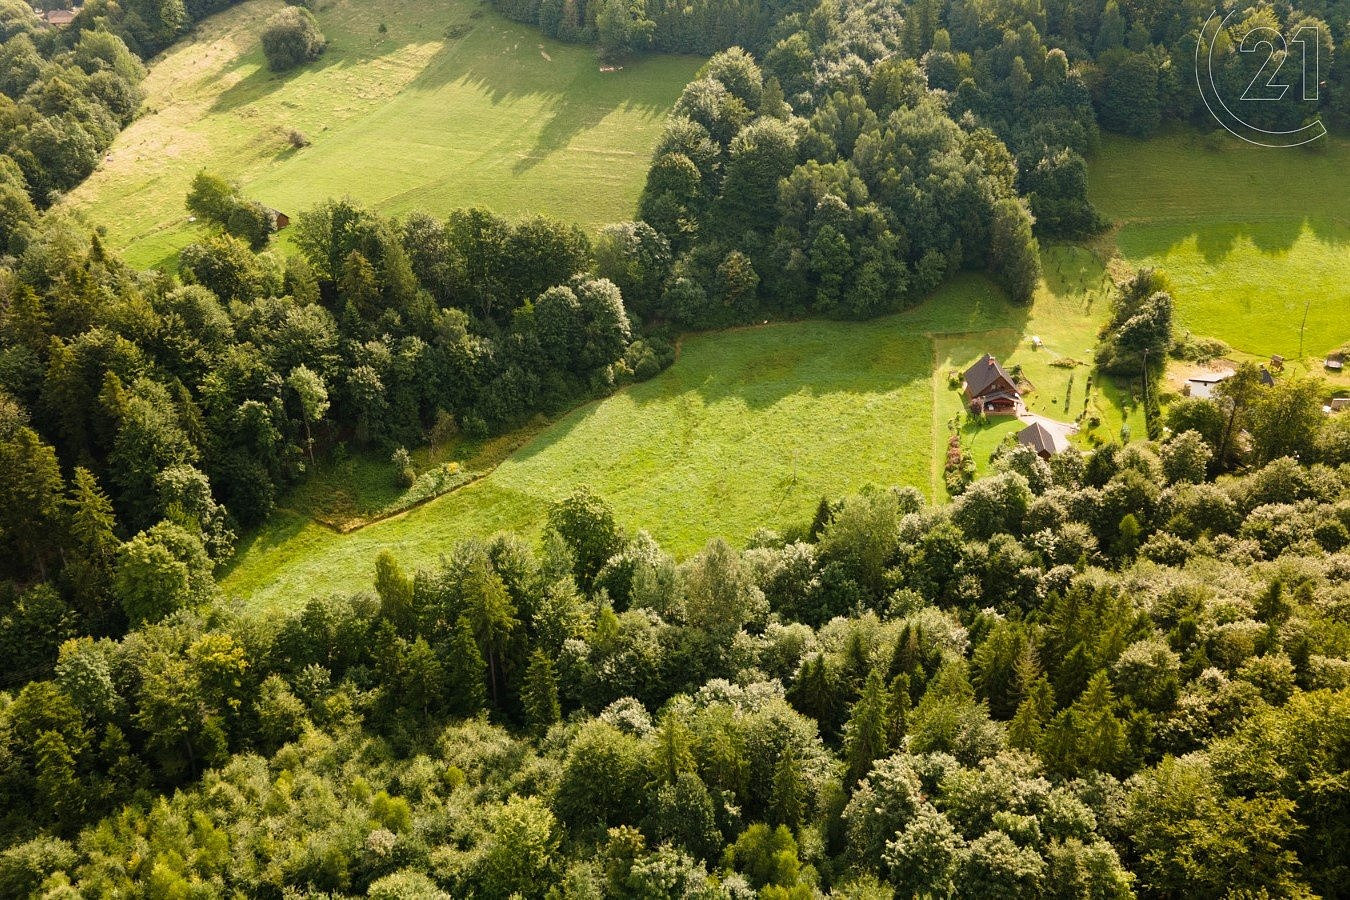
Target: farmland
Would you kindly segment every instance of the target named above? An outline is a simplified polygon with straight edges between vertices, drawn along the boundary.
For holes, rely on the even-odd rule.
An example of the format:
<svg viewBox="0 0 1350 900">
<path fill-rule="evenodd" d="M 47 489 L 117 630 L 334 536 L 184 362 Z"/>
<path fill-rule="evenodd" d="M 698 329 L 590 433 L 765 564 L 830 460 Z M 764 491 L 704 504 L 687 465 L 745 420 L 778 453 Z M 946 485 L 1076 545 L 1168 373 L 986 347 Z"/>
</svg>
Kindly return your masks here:
<svg viewBox="0 0 1350 900">
<path fill-rule="evenodd" d="M 684 557 L 718 534 L 741 543 L 761 524 L 779 525 L 807 519 L 821 496 L 837 497 L 869 485 L 913 485 L 932 499 L 943 499 L 941 460 L 950 421 L 961 409 L 958 393 L 949 387 L 947 374 L 988 350 L 1021 367 L 1036 389 L 1027 397 L 1030 409 L 1069 422 L 1089 404 L 1102 421 L 1084 440 L 1116 437 L 1124 417 L 1113 385 L 1087 386 L 1088 366 L 1051 367 L 1062 356 L 1084 361 L 1105 307 L 1102 267 L 1088 251 L 1059 247 L 1045 256 L 1050 277 L 1029 310 L 1011 305 L 981 276 L 961 276 L 915 310 L 865 323 L 805 321 L 685 336 L 677 363 L 662 374 L 534 430 L 485 477 L 413 510 L 343 535 L 312 518 L 325 503 L 324 491 L 311 489 L 291 498 L 267 526 L 247 539 L 222 587 L 258 607 L 290 607 L 314 593 L 367 583 L 379 549 L 389 547 L 410 565 L 430 564 L 457 540 L 507 530 L 537 536 L 548 503 L 584 483 L 606 499 L 623 525 L 647 530 L 665 547 Z M 393 478 L 389 467 L 355 459 L 327 482 L 384 497 Z M 1017 422 L 964 427 L 963 440 L 981 466 Z M 421 462 L 460 458 L 468 470 L 499 462 L 497 448 L 470 445 L 422 451 Z M 1038 329 L 1046 346 L 1034 350 L 1025 338 Z"/>
<path fill-rule="evenodd" d="M 1226 138 L 1214 140 L 1187 133 L 1143 141 L 1120 137 L 1105 138 L 1101 152 L 1090 162 L 1091 196 L 1106 217 L 1119 225 L 1113 241 L 1124 261 L 1134 266 L 1149 265 L 1165 269 L 1177 303 L 1179 325 L 1195 334 L 1222 339 L 1237 350 L 1259 357 L 1273 354 L 1318 357 L 1350 340 L 1350 221 L 1343 180 L 1350 167 L 1350 139 L 1328 136 L 1314 149 L 1269 150 Z"/>
<path fill-rule="evenodd" d="M 252 0 L 211 18 L 152 64 L 146 83 L 147 111 L 120 135 L 99 168 L 65 203 L 108 231 L 108 242 L 138 266 L 169 264 L 198 231 L 187 222 L 183 201 L 192 178 L 201 168 L 239 180 L 247 194 L 292 215 L 328 197 L 349 195 L 387 215 L 422 209 L 442 214 L 460 206 L 483 205 L 512 218 L 539 213 L 577 222 L 588 230 L 631 216 L 663 118 L 701 62 L 693 57 L 654 57 L 602 74 L 591 49 L 552 42 L 470 0 L 428 6 L 403 0 L 337 0 L 317 12 L 330 46 L 319 62 L 292 73 L 270 73 L 257 40 L 265 18 L 283 5 L 277 0 Z M 297 150 L 288 140 L 291 129 L 303 134 L 311 144 Z"/>
<path fill-rule="evenodd" d="M 1029 309 L 1011 306 L 982 277 L 962 276 L 914 311 L 864 324 L 801 322 L 685 337 L 679 361 L 663 375 L 531 430 L 486 478 L 399 516 L 342 536 L 315 522 L 303 503 L 295 503 L 246 543 L 224 585 L 227 591 L 262 606 L 289 605 L 316 591 L 364 582 L 379 548 L 389 545 L 412 564 L 430 562 L 456 539 L 508 529 L 536 535 L 547 503 L 583 482 L 605 497 L 625 526 L 647 529 L 670 550 L 686 556 L 718 533 L 743 542 L 758 524 L 801 520 L 822 494 L 836 496 L 868 484 L 911 484 L 942 500 L 941 464 L 951 427 L 959 427 L 962 443 L 984 473 L 993 450 L 1021 426 L 1010 420 L 981 425 L 966 420 L 949 378 L 984 352 L 994 353 L 1033 387 L 1026 399 L 1030 411 L 1084 426 L 1078 440 L 1083 446 L 1144 432 L 1137 386 L 1092 377 L 1091 354 L 1110 302 L 1111 285 L 1139 265 L 1162 266 L 1173 286 L 1182 328 L 1230 342 L 1239 358 L 1275 352 L 1296 356 L 1303 308 L 1309 297 L 1305 352 L 1309 358 L 1349 340 L 1350 246 L 1343 214 L 1315 184 L 1350 157 L 1350 145 L 1340 141 L 1320 155 L 1288 151 L 1277 166 L 1234 145 L 1213 151 L 1186 137 L 1162 137 L 1146 143 L 1109 138 L 1094 166 L 1094 197 L 1115 227 L 1091 246 L 1049 245 L 1042 251 L 1044 278 Z M 1258 177 L 1283 184 L 1261 196 L 1242 191 Z M 424 457 L 461 457 L 470 468 L 476 448 L 424 453 Z M 367 481 L 382 485 L 389 468 L 371 464 Z"/>
</svg>

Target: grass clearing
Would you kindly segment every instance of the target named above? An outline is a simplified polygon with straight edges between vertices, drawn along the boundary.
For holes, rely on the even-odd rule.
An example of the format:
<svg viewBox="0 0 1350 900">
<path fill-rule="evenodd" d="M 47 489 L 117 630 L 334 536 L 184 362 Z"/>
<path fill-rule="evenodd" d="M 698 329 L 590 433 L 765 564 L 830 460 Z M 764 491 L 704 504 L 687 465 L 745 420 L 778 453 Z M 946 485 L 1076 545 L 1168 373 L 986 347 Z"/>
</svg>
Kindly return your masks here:
<svg viewBox="0 0 1350 900">
<path fill-rule="evenodd" d="M 959 388 L 951 385 L 952 373 L 960 374 L 986 352 L 993 353 L 1008 370 L 1017 367 L 1033 388 L 1023 394 L 1028 411 L 1062 422 L 1078 422 L 1081 431 L 1072 440 L 1084 449 L 1119 438 L 1126 423 L 1132 436 L 1145 434 L 1143 410 L 1135 393 L 1142 388 L 1094 376 L 1092 363 L 1097 334 L 1108 313 L 1114 278 L 1093 251 L 1074 245 L 1051 245 L 1042 250 L 1043 279 L 1028 311 L 1009 307 L 1004 327 L 992 331 L 939 334 L 935 339 L 934 395 L 937 422 L 934 432 L 933 456 L 940 468 L 952 428 L 959 428 L 963 445 L 975 461 L 978 475 L 989 471 L 989 458 L 1002 442 L 1011 438 L 1026 425 L 1016 419 L 993 417 L 983 424 L 970 421 Z M 1042 347 L 1034 347 L 1032 337 L 1041 337 Z"/>
<path fill-rule="evenodd" d="M 1301 353 L 1314 360 L 1350 341 L 1350 177 L 1350 139 L 1328 136 L 1311 149 L 1263 149 L 1230 137 L 1213 144 L 1194 132 L 1146 140 L 1104 135 L 1101 152 L 1090 162 L 1090 194 L 1105 216 L 1120 225 L 1114 239 L 1118 252 L 1132 266 L 1152 265 L 1165 270 L 1174 290 L 1180 325 L 1198 335 L 1221 338 L 1237 350 L 1259 358 L 1278 353 L 1292 359 L 1300 356 L 1300 333 L 1306 310 Z"/>
<path fill-rule="evenodd" d="M 544 427 L 482 479 L 402 514 L 341 536 L 309 515 L 324 495 L 312 481 L 291 497 L 268 525 L 242 542 L 236 563 L 223 582 L 224 590 L 258 608 L 293 606 L 316 592 L 368 587 L 378 551 L 389 547 L 409 566 L 428 565 L 458 540 L 506 529 L 537 536 L 548 503 L 587 483 L 609 502 L 625 527 L 646 529 L 676 555 L 689 556 L 715 535 L 741 542 L 759 527 L 807 519 L 821 496 L 839 496 L 868 485 L 915 485 L 931 497 L 941 497 L 941 460 L 931 450 L 947 433 L 939 407 L 945 385 L 934 376 L 935 353 L 957 339 L 1000 353 L 1016 353 L 1026 323 L 1057 318 L 1048 289 L 1031 310 L 1013 306 L 983 277 L 967 275 L 947 284 L 916 310 L 866 323 L 807 321 L 686 336 L 677 363 L 657 377 L 585 406 Z M 336 471 L 331 481 L 372 486 L 364 503 L 377 504 L 392 487 L 388 463 L 353 463 L 356 478 Z M 450 458 L 465 460 L 466 469 L 480 465 L 487 448 L 451 447 L 419 460 L 419 466 Z"/>
<path fill-rule="evenodd" d="M 627 64 L 618 72 L 602 73 L 592 50 L 548 40 L 530 28 L 508 21 L 474 0 L 456 0 L 430 5 L 401 0 L 333 0 L 316 14 L 330 46 L 320 61 L 280 75 L 268 71 L 257 38 L 268 16 L 282 7 L 280 0 L 252 0 L 212 17 L 153 63 L 146 81 L 146 112 L 117 138 L 100 168 L 68 197 L 66 204 L 108 230 L 108 242 L 136 266 L 168 265 L 197 232 L 187 221 L 183 203 L 191 178 L 202 168 L 240 181 L 247 195 L 292 215 L 330 197 L 348 195 L 392 216 L 423 208 L 438 215 L 466 205 L 483 205 L 511 218 L 538 213 L 576 222 L 588 230 L 631 217 L 663 119 L 702 61 L 693 57 L 655 56 Z M 312 144 L 297 151 L 287 140 L 289 129 L 300 130 Z"/>
</svg>

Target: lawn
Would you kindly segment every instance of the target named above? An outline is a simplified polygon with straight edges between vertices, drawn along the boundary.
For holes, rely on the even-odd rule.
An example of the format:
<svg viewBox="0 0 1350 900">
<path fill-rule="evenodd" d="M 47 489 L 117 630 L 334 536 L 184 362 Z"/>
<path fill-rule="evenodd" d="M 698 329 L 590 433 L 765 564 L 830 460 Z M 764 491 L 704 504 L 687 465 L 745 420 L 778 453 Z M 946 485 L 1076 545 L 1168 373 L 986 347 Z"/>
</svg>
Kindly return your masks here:
<svg viewBox="0 0 1350 900">
<path fill-rule="evenodd" d="M 866 323 L 808 321 L 685 336 L 677 363 L 657 377 L 580 408 L 538 431 L 484 478 L 408 512 L 342 536 L 306 514 L 316 501 L 312 492 L 291 497 L 264 529 L 245 540 L 223 589 L 257 607 L 290 606 L 317 592 L 368 587 L 376 554 L 389 547 L 409 566 L 428 565 L 460 539 L 507 529 L 535 536 L 549 502 L 586 483 L 613 505 L 617 519 L 628 528 L 644 528 L 676 555 L 689 556 L 715 535 L 742 542 L 759 526 L 799 522 L 810 516 L 821 495 L 836 497 L 868 485 L 913 484 L 931 497 L 940 497 L 940 463 L 931 450 L 945 425 L 938 413 L 939 390 L 933 375 L 935 343 L 943 335 L 989 333 L 994 352 L 1012 352 L 1030 311 L 1010 306 L 985 278 L 963 275 L 916 310 Z M 388 494 L 388 475 L 358 466 L 352 484 Z M 471 468 L 483 450 L 449 450 L 424 459 L 461 458 Z"/>
<path fill-rule="evenodd" d="M 511 217 L 541 213 L 577 222 L 588 230 L 631 217 L 664 117 L 701 62 L 693 57 L 655 56 L 603 74 L 591 49 L 548 41 L 532 29 L 507 21 L 476 0 L 425 4 L 402 0 L 334 0 L 320 4 L 318 18 L 331 46 L 320 60 L 293 72 L 273 75 L 265 66 L 257 36 L 268 16 L 283 5 L 277 0 L 253 0 L 212 17 L 153 63 L 146 81 L 146 112 L 117 138 L 106 160 L 65 202 L 107 229 L 109 242 L 137 266 L 171 264 L 178 250 L 195 237 L 182 203 L 191 179 L 201 168 L 239 180 L 248 195 L 292 215 L 321 200 L 347 194 L 390 216 L 421 208 L 439 214 L 475 203 Z M 286 137 L 291 128 L 302 132 L 312 144 L 296 151 Z"/>
<path fill-rule="evenodd" d="M 969 420 L 961 393 L 952 384 L 952 376 L 961 373 L 985 353 L 993 353 L 1008 370 L 1018 366 L 1030 388 L 1022 393 L 1028 411 L 1063 422 L 1078 422 L 1080 430 L 1073 440 L 1084 450 L 1122 436 L 1122 426 L 1128 424 L 1130 435 L 1142 436 L 1146 427 L 1136 393 L 1143 387 L 1095 377 L 1092 370 L 1093 348 L 1108 310 L 1114 281 L 1098 257 L 1088 249 L 1073 245 L 1049 245 L 1041 252 L 1044 276 L 1029 310 L 1008 309 L 1002 327 L 988 331 L 938 333 L 934 340 L 936 365 L 933 376 L 937 426 L 934 430 L 933 455 L 938 460 L 945 458 L 946 444 L 953 427 L 960 428 L 962 444 L 975 460 L 979 474 L 989 472 L 989 458 L 1002 442 L 1010 439 L 1026 424 L 1014 419 L 993 417 L 983 424 Z M 1034 347 L 1032 337 L 1041 337 L 1042 347 Z"/>
<path fill-rule="evenodd" d="M 1114 242 L 1124 260 L 1134 266 L 1151 265 L 1164 269 L 1173 287 L 1180 326 L 1198 335 L 1220 338 L 1245 355 L 1319 358 L 1350 340 L 1350 141 L 1342 137 L 1321 139 L 1312 149 L 1262 149 L 1228 137 L 1214 142 L 1191 133 L 1142 140 L 1104 136 L 1102 149 L 1090 163 L 1090 194 L 1104 215 L 1120 226 Z"/>
</svg>

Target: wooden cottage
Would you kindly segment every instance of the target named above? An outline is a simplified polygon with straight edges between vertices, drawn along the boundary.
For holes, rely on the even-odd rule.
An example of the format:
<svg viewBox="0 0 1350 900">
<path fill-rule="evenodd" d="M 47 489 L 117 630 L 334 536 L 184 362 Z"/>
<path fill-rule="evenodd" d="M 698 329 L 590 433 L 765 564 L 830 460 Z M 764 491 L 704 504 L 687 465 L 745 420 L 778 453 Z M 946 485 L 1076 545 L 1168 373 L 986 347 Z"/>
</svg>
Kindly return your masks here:
<svg viewBox="0 0 1350 900">
<path fill-rule="evenodd" d="M 1020 394 L 1013 380 L 992 355 L 986 354 L 965 372 L 962 385 L 964 396 L 972 413 L 991 415 L 1016 415 L 1023 409 Z"/>
</svg>

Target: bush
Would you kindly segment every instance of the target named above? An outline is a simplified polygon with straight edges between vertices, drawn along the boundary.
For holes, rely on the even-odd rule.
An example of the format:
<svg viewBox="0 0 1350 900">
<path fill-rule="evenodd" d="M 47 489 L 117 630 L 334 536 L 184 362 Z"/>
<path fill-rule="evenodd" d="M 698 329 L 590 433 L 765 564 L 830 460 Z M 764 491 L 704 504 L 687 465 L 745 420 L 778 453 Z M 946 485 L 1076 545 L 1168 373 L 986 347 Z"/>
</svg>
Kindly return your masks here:
<svg viewBox="0 0 1350 900">
<path fill-rule="evenodd" d="M 293 6 L 283 9 L 268 19 L 261 37 L 262 46 L 270 68 L 274 71 L 284 71 L 318 58 L 326 47 L 326 41 L 312 13 L 306 8 Z"/>
<path fill-rule="evenodd" d="M 392 453 L 392 461 L 395 468 L 398 482 L 400 486 L 406 489 L 411 488 L 416 481 L 417 475 L 410 453 L 403 447 L 399 447 Z"/>
<path fill-rule="evenodd" d="M 292 128 L 287 131 L 287 140 L 294 149 L 301 149 L 310 145 L 310 141 L 304 133 L 298 129 Z"/>
</svg>

